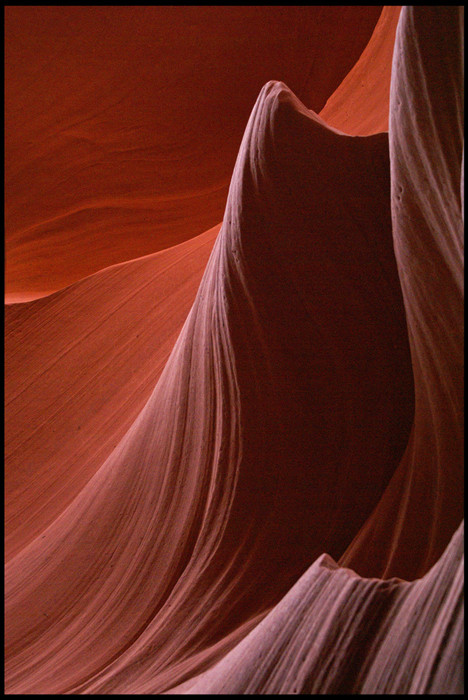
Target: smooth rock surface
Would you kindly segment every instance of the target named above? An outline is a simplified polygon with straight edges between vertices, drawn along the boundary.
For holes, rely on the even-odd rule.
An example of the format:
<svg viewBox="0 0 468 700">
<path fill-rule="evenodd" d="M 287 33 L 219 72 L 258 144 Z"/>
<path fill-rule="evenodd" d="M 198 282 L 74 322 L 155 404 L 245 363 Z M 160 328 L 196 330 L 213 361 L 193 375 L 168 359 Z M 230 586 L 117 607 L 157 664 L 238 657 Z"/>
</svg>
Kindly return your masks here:
<svg viewBox="0 0 468 700">
<path fill-rule="evenodd" d="M 6 694 L 463 694 L 463 100 L 463 7 L 385 8 L 364 53 L 334 93 L 329 89 L 344 63 L 322 75 L 320 115 L 284 82 L 269 79 L 260 91 L 247 123 L 232 174 L 222 223 L 196 237 L 185 227 L 184 242 L 156 253 L 110 266 L 70 284 L 73 258 L 87 239 L 80 227 L 60 233 L 66 256 L 54 266 L 69 286 L 45 298 L 6 306 L 6 689 Z M 36 265 L 35 284 L 20 284 L 23 295 L 48 278 L 35 246 L 46 246 L 46 237 L 33 235 L 24 251 L 25 266 L 10 258 L 20 280 Z M 136 23 L 157 9 L 88 8 L 89 23 L 97 28 L 123 11 Z M 352 12 L 349 7 L 338 35 L 350 33 Z M 161 8 L 166 22 L 179 8 Z M 291 8 L 297 20 L 307 8 Z M 61 15 L 48 7 L 42 18 Z M 101 267 L 107 255 L 89 262 Z"/>
</svg>

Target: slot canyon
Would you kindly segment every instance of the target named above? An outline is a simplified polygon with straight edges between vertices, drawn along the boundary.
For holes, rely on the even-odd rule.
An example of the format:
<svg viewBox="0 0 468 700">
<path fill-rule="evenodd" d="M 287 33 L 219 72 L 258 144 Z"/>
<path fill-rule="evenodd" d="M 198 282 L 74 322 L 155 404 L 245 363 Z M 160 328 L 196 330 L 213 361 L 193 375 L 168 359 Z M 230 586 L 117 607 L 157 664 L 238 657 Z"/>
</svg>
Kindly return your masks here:
<svg viewBox="0 0 468 700">
<path fill-rule="evenodd" d="M 464 404 L 464 23 L 463 6 L 6 6 L 5 23 L 5 694 L 463 694 L 464 560 Z"/>
</svg>

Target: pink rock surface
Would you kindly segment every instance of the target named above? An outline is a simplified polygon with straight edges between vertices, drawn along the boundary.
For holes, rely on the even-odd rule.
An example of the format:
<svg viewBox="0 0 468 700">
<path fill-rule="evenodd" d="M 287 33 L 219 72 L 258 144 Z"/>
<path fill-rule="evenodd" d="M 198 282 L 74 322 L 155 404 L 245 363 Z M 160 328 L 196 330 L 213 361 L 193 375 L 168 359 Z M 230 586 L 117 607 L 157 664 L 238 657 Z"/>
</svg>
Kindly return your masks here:
<svg viewBox="0 0 468 700">
<path fill-rule="evenodd" d="M 57 517 L 101 465 L 131 425 L 146 402 L 166 362 L 192 303 L 218 231 L 217 227 L 178 246 L 152 255 L 108 268 L 43 299 L 24 304 L 13 304 L 5 307 L 5 347 L 6 525 L 6 557 L 10 558 Z"/>
<path fill-rule="evenodd" d="M 342 694 L 463 693 L 463 603 L 462 406 L 463 295 L 462 214 L 462 7 L 385 8 L 364 54 L 318 116 L 281 81 L 269 81 L 261 90 L 246 127 L 232 176 L 222 226 L 159 253 L 102 270 L 44 299 L 7 307 L 7 451 L 6 686 L 7 694 Z M 392 66 L 389 61 L 398 18 Z"/>
<path fill-rule="evenodd" d="M 463 687 L 463 596 L 464 572 L 463 541 L 464 529 L 462 524 L 437 564 L 421 579 L 411 582 L 393 578 L 385 580 L 360 578 L 355 572 L 337 565 L 329 556 L 322 555 L 263 620 L 230 652 L 208 671 L 170 690 L 167 694 L 379 694 L 459 694 Z"/>
<path fill-rule="evenodd" d="M 464 266 L 463 233 L 460 188 L 463 139 L 462 63 L 463 31 L 463 8 L 405 9 L 399 28 L 393 63 L 390 118 L 390 147 L 392 190 L 392 220 L 395 251 L 405 304 L 411 350 L 415 390 L 415 412 L 412 435 L 404 457 L 377 509 L 343 559 L 344 564 L 354 566 L 359 561 L 360 570 L 375 573 L 376 562 L 380 561 L 377 573 L 412 578 L 423 574 L 437 561 L 463 516 L 463 501 L 460 496 L 463 483 L 463 356 L 464 306 L 463 275 Z"/>
</svg>

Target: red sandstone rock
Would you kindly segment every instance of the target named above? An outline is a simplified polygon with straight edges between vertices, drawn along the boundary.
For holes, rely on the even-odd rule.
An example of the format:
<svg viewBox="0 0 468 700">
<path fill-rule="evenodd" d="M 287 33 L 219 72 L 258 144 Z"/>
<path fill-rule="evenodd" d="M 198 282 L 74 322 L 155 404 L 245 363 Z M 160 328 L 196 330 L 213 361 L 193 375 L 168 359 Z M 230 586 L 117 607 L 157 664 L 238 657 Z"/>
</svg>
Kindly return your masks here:
<svg viewBox="0 0 468 700">
<path fill-rule="evenodd" d="M 463 141 L 463 66 L 460 60 L 463 52 L 463 8 L 426 8 L 405 9 L 399 28 L 393 64 L 390 118 L 390 146 L 392 189 L 392 216 L 395 251 L 406 309 L 415 387 L 415 414 L 412 435 L 404 457 L 376 511 L 343 559 L 344 563 L 365 573 L 410 578 L 421 576 L 438 560 L 463 517 L 463 501 L 460 495 L 463 479 L 463 334 L 464 316 L 463 269 L 463 225 L 460 196 L 460 187 Z"/>
<path fill-rule="evenodd" d="M 219 227 L 165 251 L 108 268 L 46 298 L 24 304 L 5 306 L 5 366 L 6 553 L 8 560 L 55 519 L 99 468 L 136 418 L 154 388 L 192 304 Z"/>
<path fill-rule="evenodd" d="M 363 70 L 370 85 L 377 85 L 372 65 L 381 76 L 394 32 L 395 11 L 386 11 L 362 59 L 319 116 L 308 110 L 284 83 L 271 81 L 261 91 L 245 131 L 232 177 L 223 223 L 193 304 L 162 373 L 157 377 L 192 299 L 214 232 L 155 255 L 102 271 L 48 298 L 9 309 L 10 392 L 22 425 L 16 425 L 18 446 L 28 456 L 31 484 L 15 468 L 8 506 L 15 526 L 6 573 L 7 693 L 97 694 L 462 693 L 463 600 L 461 470 L 462 265 L 460 188 L 462 151 L 461 88 L 461 25 L 459 8 L 403 8 L 397 33 L 390 102 L 389 135 L 371 132 L 385 126 L 385 110 L 371 89 L 363 92 L 359 110 L 345 135 L 346 111 Z M 36 476 L 32 463 L 35 436 L 22 412 L 53 424 L 53 401 L 38 362 L 43 347 L 55 393 L 63 381 L 56 456 L 51 426 Z M 106 377 L 106 401 L 99 415 L 90 415 L 96 377 Z M 27 361 L 22 387 L 18 348 L 29 327 L 40 348 L 22 350 Z M 96 364 L 68 378 L 64 371 L 81 366 L 67 332 L 80 339 L 84 361 Z M 68 312 L 71 316 L 58 337 L 65 356 L 55 357 L 45 324 L 57 330 Z M 74 407 L 88 426 L 85 445 L 70 428 Z M 122 355 L 114 370 L 106 364 L 113 338 Z M 150 334 L 161 329 L 168 342 L 150 347 Z M 172 291 L 151 308 L 152 272 L 155 292 Z M 143 341 L 114 337 L 141 328 Z M 31 506 L 34 517 L 21 523 Z M 378 88 L 384 105 L 386 86 Z M 327 108 L 335 123 L 326 124 Z M 66 458 L 76 445 L 76 459 Z"/>
<path fill-rule="evenodd" d="M 218 224 L 222 220 L 231 173 L 248 116 L 263 84 L 272 78 L 284 81 L 308 105 L 318 112 L 361 54 L 380 14 L 381 6 L 89 6 L 10 6 L 6 8 L 6 301 L 19 301 L 46 295 L 102 268 L 173 246 Z"/>
<path fill-rule="evenodd" d="M 356 64 L 329 99 L 320 114 L 327 124 L 351 135 L 364 136 L 388 130 L 390 86 L 390 68 L 392 61 L 395 35 L 401 7 L 397 6 L 387 6 L 383 10 L 370 41 Z"/>
</svg>

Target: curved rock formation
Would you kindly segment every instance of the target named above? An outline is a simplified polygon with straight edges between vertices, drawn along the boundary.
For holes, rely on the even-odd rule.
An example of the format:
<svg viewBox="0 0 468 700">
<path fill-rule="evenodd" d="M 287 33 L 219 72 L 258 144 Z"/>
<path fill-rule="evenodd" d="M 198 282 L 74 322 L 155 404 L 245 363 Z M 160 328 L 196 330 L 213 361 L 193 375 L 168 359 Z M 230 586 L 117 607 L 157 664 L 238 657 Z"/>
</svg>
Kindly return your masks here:
<svg viewBox="0 0 468 700">
<path fill-rule="evenodd" d="M 395 251 L 406 309 L 415 387 L 415 415 L 412 436 L 404 457 L 382 501 L 342 561 L 348 566 L 358 566 L 362 572 L 411 578 L 423 575 L 439 558 L 463 516 L 463 503 L 460 492 L 463 482 L 463 332 L 464 326 L 463 257 L 463 224 L 460 193 L 463 131 L 463 8 L 431 8 L 403 9 L 404 16 L 399 28 L 393 63 L 390 118 L 390 143 L 392 194 L 392 217 Z"/>
<path fill-rule="evenodd" d="M 282 82 L 270 81 L 262 88 L 246 128 L 232 176 L 222 227 L 166 251 L 102 271 L 54 295 L 8 310 L 12 383 L 9 445 L 26 455 L 23 473 L 20 458 L 10 476 L 11 555 L 6 568 L 6 691 L 11 694 L 126 694 L 461 693 L 463 631 L 462 420 L 462 210 L 460 191 L 462 152 L 462 18 L 460 8 L 403 8 L 399 19 L 392 70 L 389 135 L 378 132 L 387 106 L 361 107 L 350 135 L 324 121 L 327 107 L 337 120 L 346 119 L 347 96 L 361 71 L 381 71 L 392 41 L 397 10 L 386 10 L 362 59 L 318 117 Z M 36 473 L 32 457 L 42 447 L 27 423 L 42 414 L 51 427 Z M 48 382 L 64 386 L 60 404 L 47 398 Z M 19 354 L 28 327 L 39 348 Z M 106 377 L 105 392 L 97 406 L 93 392 L 100 377 Z M 67 368 L 79 367 L 80 349 L 84 371 L 66 378 Z M 113 339 L 121 355 L 108 368 Z M 86 426 L 85 440 L 77 439 L 77 422 Z M 78 335 L 80 348 L 67 341 L 68 332 Z M 165 357 L 185 318 L 167 363 Z M 167 341 L 151 340 L 160 329 Z M 203 270 L 195 301 L 186 315 Z M 26 361 L 22 385 L 19 366 Z"/>
<path fill-rule="evenodd" d="M 391 74 L 388 69 L 392 62 L 395 35 L 401 8 L 397 6 L 387 6 L 383 10 L 369 43 L 356 64 L 329 99 L 320 114 L 326 123 L 351 135 L 365 136 L 384 131 L 388 131 L 389 117 L 390 81 Z"/>
<path fill-rule="evenodd" d="M 405 319 L 391 241 L 387 141 L 385 133 L 362 141 L 333 132 L 303 106 L 282 83 L 269 83 L 261 92 L 246 129 L 232 181 L 223 224 L 189 317 L 152 395 L 125 437 L 67 509 L 11 561 L 7 570 L 18 592 L 9 600 L 8 623 L 13 647 L 31 625 L 40 631 L 35 644 L 44 645 L 43 634 L 61 638 L 61 649 L 40 664 L 35 692 L 67 692 L 81 679 L 81 692 L 107 692 L 132 687 L 127 664 L 136 669 L 139 683 L 163 670 L 166 655 L 173 665 L 193 655 L 203 637 L 208 647 L 275 603 L 324 548 L 335 556 L 343 551 L 377 502 L 393 472 L 408 439 L 412 390 L 406 341 L 399 346 L 394 339 L 405 338 Z M 109 685 L 100 680 L 103 661 L 106 665 L 120 651 Z M 168 606 L 172 621 L 185 641 L 167 635 Z M 30 664 L 31 646 L 17 648 L 15 656 Z M 159 648 L 157 659 L 147 657 L 148 644 Z M 32 582 L 25 607 L 25 580 Z M 64 688 L 58 665 L 71 685 Z M 105 621 L 95 630 L 97 612 Z M 55 576 L 46 575 L 49 561 Z M 57 547 L 62 552 L 57 570 Z"/>
<path fill-rule="evenodd" d="M 222 220 L 230 178 L 249 113 L 262 85 L 272 78 L 282 80 L 313 109 L 319 111 L 358 58 L 370 36 L 381 11 L 381 6 L 137 6 L 10 6 L 6 8 L 6 203 L 6 301 L 23 301 L 49 294 L 102 268 L 173 246 L 218 224 Z"/>
<path fill-rule="evenodd" d="M 349 569 L 339 567 L 326 555 L 321 556 L 265 618 L 230 652 L 208 671 L 170 690 L 168 694 L 437 694 L 458 694 L 463 692 L 463 595 L 464 573 L 463 541 L 464 529 L 462 524 L 439 561 L 423 578 L 411 583 L 394 578 L 385 580 L 361 578 Z"/>
<path fill-rule="evenodd" d="M 48 297 L 24 304 L 13 304 L 5 307 L 5 372 L 6 548 L 7 559 L 19 551 L 58 516 L 102 464 L 133 422 L 149 397 L 172 349 L 192 303 L 218 231 L 218 227 L 166 251 L 108 268 Z"/>
</svg>

